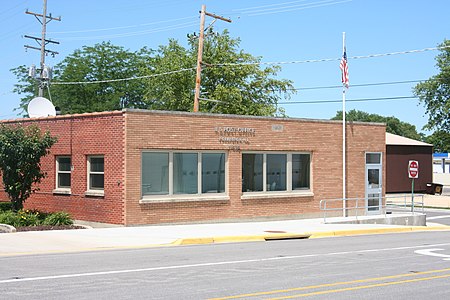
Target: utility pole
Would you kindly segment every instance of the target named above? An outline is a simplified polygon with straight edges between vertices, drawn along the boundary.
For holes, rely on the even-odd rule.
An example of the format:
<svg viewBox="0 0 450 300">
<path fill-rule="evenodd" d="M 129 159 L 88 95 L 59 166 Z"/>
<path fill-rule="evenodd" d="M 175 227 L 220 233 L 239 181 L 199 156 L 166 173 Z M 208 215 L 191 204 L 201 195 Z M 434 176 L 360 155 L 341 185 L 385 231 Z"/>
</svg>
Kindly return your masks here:
<svg viewBox="0 0 450 300">
<path fill-rule="evenodd" d="M 206 5 L 202 5 L 200 13 L 200 31 L 199 35 L 198 56 L 197 60 L 196 81 L 194 101 L 194 106 L 193 111 L 198 113 L 199 107 L 199 102 L 201 82 L 201 76 L 202 64 L 203 64 L 202 60 L 203 50 L 204 34 L 205 16 L 209 16 L 213 18 L 217 19 L 231 23 L 232 21 L 229 19 L 224 18 L 211 13 L 206 12 Z"/>
<path fill-rule="evenodd" d="M 46 27 L 47 23 L 53 20 L 61 21 L 61 17 L 53 18 L 51 14 L 47 15 L 47 0 L 43 0 L 43 13 L 41 14 L 30 12 L 27 9 L 26 14 L 34 15 L 39 22 L 40 22 L 42 26 L 42 30 L 41 37 L 36 37 L 25 35 L 24 38 L 34 39 L 41 47 L 35 47 L 27 45 L 23 46 L 28 49 L 40 50 L 41 54 L 40 65 L 39 88 L 39 96 L 42 98 L 44 86 L 48 83 L 46 82 L 49 78 L 48 70 L 44 73 L 45 65 L 45 56 L 50 53 L 54 57 L 59 52 L 49 50 L 45 48 L 48 43 L 59 44 L 59 42 L 54 41 L 46 39 Z"/>
</svg>

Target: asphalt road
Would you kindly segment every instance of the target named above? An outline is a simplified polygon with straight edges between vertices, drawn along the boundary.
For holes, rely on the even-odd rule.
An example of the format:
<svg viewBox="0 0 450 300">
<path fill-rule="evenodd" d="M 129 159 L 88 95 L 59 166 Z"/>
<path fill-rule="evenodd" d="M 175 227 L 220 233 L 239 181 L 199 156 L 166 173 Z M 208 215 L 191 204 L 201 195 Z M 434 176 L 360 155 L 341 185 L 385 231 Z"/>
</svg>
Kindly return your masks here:
<svg viewBox="0 0 450 300">
<path fill-rule="evenodd" d="M 319 299 L 450 299 L 450 250 L 450 232 L 417 232 L 411 233 L 278 241 L 250 243 L 220 244 L 127 250 L 104 251 L 64 254 L 38 255 L 7 257 L 0 257 L 0 299 L 7 299 L 241 299 L 284 299 L 308 296 Z"/>
<path fill-rule="evenodd" d="M 427 216 L 427 222 L 430 222 L 437 223 L 450 226 L 450 210 L 448 209 L 433 209 L 427 208 L 426 207 L 425 212 Z"/>
</svg>

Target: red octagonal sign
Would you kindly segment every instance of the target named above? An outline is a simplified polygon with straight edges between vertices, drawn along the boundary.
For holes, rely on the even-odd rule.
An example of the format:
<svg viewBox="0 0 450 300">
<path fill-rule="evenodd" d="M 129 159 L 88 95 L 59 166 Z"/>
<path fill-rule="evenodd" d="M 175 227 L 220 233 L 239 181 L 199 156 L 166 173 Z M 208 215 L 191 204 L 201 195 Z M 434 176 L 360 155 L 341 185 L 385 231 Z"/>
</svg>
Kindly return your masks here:
<svg viewBox="0 0 450 300">
<path fill-rule="evenodd" d="M 419 172 L 419 165 L 418 161 L 412 160 L 410 160 L 408 164 L 408 170 L 409 178 L 414 178 L 414 179 L 418 178 Z"/>
</svg>

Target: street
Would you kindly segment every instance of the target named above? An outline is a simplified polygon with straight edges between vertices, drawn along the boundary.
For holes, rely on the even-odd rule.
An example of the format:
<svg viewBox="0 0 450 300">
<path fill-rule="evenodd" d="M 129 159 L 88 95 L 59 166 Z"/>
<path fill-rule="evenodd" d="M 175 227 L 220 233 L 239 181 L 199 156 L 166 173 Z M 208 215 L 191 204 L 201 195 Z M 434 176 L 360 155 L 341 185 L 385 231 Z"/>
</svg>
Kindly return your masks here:
<svg viewBox="0 0 450 300">
<path fill-rule="evenodd" d="M 0 294 L 3 299 L 207 299 L 213 298 L 224 299 L 282 299 L 309 296 L 319 299 L 397 299 L 401 298 L 416 299 L 444 299 L 450 297 L 450 234 L 446 232 L 416 232 L 410 233 L 342 237 L 319 239 L 281 240 L 268 242 L 221 244 L 75 253 L 0 257 Z"/>
</svg>

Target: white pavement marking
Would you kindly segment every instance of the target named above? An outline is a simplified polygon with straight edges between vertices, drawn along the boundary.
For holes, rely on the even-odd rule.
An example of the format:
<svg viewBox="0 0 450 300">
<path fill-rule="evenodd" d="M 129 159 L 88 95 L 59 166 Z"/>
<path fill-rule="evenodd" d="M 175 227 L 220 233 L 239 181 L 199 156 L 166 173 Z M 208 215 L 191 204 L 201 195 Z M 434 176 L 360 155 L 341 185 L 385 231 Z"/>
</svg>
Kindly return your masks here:
<svg viewBox="0 0 450 300">
<path fill-rule="evenodd" d="M 434 248 L 430 249 L 426 249 L 413 251 L 418 254 L 431 256 L 438 257 L 444 257 L 444 260 L 450 260 L 450 255 L 443 254 L 439 253 L 434 253 L 434 251 L 443 251 L 444 249 L 437 248 Z"/>
<path fill-rule="evenodd" d="M 38 281 L 54 279 L 58 279 L 82 277 L 118 274 L 132 273 L 156 271 L 162 270 L 181 269 L 214 266 L 249 263 L 282 260 L 307 258 L 314 257 L 329 256 L 353 254 L 392 251 L 414 249 L 428 247 L 450 246 L 450 243 L 441 243 L 443 244 L 407 246 L 390 248 L 370 249 L 351 251 L 336 252 L 319 254 L 310 254 L 294 256 L 276 257 L 242 260 L 228 261 L 205 263 L 181 265 L 167 266 L 156 267 L 136 269 L 130 269 L 109 271 L 89 272 L 85 273 L 67 274 L 46 276 L 25 278 L 20 278 L 0 280 L 0 284 L 9 283 L 14 283 L 32 281 Z"/>
<path fill-rule="evenodd" d="M 448 215 L 436 216 L 432 217 L 428 217 L 425 219 L 429 220 L 432 220 L 446 218 L 450 218 L 450 214 Z"/>
</svg>

